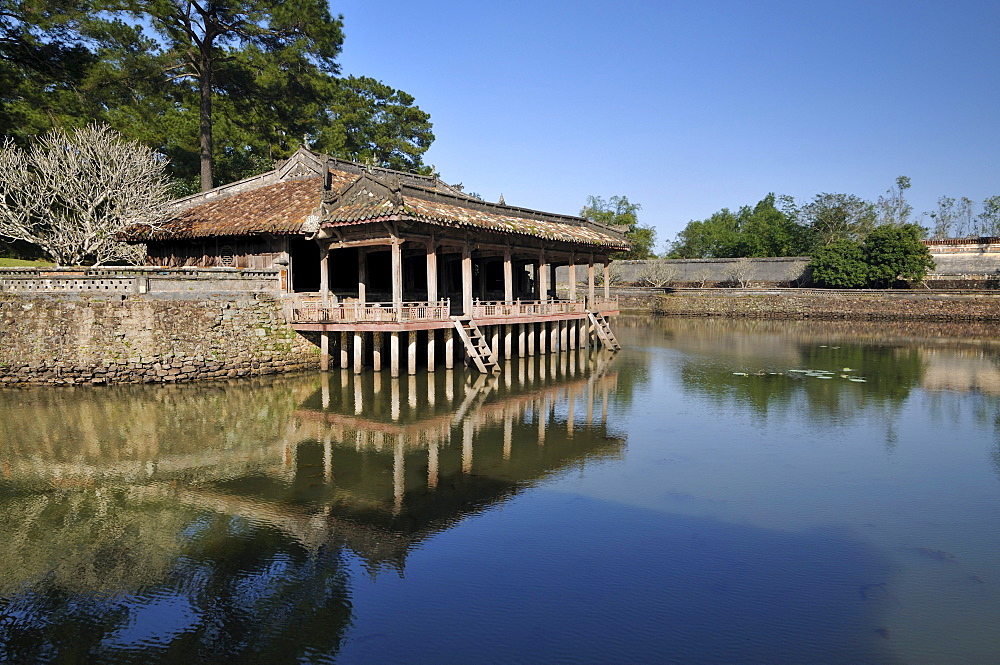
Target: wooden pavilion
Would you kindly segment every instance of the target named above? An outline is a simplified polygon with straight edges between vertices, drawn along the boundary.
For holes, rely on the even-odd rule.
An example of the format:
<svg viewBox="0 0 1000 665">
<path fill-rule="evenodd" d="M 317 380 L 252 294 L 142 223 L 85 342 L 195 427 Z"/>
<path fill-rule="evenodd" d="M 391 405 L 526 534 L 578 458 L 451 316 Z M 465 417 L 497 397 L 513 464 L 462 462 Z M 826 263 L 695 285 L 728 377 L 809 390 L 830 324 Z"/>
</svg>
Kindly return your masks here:
<svg viewBox="0 0 1000 665">
<path fill-rule="evenodd" d="M 499 370 L 499 360 L 601 344 L 619 348 L 606 318 L 618 313 L 617 299 L 608 294 L 609 253 L 629 248 L 622 231 L 584 219 L 482 201 L 434 177 L 377 168 L 320 155 L 303 148 L 273 171 L 173 202 L 173 216 L 157 227 L 132 227 L 124 234 L 129 241 L 147 243 L 149 264 L 169 266 L 276 268 L 281 271 L 289 319 L 295 330 L 319 334 L 322 368 L 328 369 L 332 355 L 339 354 L 340 366 L 360 372 L 365 364 L 381 371 L 387 345 L 391 375 L 400 373 L 400 334 L 407 336 L 407 372 L 415 373 L 419 354 L 433 372 L 438 351 L 443 351 L 445 366 L 453 366 L 455 333 L 463 344 L 469 361 L 485 373 Z M 557 298 L 555 271 L 560 265 L 568 267 L 568 287 L 563 299 Z M 598 294 L 595 285 L 596 266 L 603 266 L 603 290 Z M 578 285 L 579 270 L 586 270 L 585 293 Z"/>
</svg>

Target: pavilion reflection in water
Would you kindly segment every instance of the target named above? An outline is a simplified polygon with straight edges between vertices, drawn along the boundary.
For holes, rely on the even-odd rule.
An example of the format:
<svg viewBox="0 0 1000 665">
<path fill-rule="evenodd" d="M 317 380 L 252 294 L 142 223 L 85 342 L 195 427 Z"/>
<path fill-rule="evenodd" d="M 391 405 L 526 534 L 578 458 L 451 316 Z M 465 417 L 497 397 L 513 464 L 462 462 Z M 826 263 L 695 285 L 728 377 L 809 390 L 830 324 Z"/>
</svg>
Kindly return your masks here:
<svg viewBox="0 0 1000 665">
<path fill-rule="evenodd" d="M 408 549 L 425 537 L 500 502 L 560 470 L 597 459 L 620 457 L 625 441 L 608 431 L 608 403 L 618 381 L 611 353 L 595 350 L 513 362 L 500 376 L 448 371 L 415 375 L 402 380 L 384 379 L 380 373 L 357 375 L 346 371 L 321 375 L 319 388 L 301 403 L 280 442 L 280 462 L 244 477 L 194 485 L 177 491 L 178 498 L 187 504 L 270 524 L 309 548 L 343 544 L 359 555 L 373 571 L 384 566 L 401 569 Z"/>
</svg>

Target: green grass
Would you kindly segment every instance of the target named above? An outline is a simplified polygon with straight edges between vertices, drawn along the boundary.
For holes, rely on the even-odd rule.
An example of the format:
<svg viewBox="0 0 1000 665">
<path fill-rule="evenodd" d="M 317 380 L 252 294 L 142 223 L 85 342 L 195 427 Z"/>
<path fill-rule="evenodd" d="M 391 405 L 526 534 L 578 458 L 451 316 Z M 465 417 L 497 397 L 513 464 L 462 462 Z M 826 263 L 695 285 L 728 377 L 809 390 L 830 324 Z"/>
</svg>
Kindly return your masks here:
<svg viewBox="0 0 1000 665">
<path fill-rule="evenodd" d="M 50 267 L 55 265 L 54 263 L 45 261 L 31 261 L 7 258 L 0 258 L 0 268 L 7 267 Z"/>
</svg>

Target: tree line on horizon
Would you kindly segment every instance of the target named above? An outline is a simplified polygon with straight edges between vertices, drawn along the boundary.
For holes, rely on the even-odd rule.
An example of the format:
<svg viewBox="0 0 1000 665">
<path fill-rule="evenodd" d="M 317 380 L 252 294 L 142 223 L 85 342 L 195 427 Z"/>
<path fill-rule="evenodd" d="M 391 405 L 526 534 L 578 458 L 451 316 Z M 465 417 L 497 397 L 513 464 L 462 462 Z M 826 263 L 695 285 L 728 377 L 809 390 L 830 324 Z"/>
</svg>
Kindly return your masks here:
<svg viewBox="0 0 1000 665">
<path fill-rule="evenodd" d="M 912 186 L 909 177 L 899 175 L 893 187 L 875 201 L 869 201 L 852 194 L 822 192 L 803 204 L 791 197 L 768 194 L 753 206 L 743 206 L 736 211 L 724 208 L 704 219 L 690 221 L 666 247 L 665 258 L 716 258 L 810 256 L 823 248 L 846 241 L 860 245 L 878 227 L 912 228 L 918 239 L 933 238 L 1000 236 L 1000 196 L 992 196 L 983 201 L 978 212 L 973 201 L 967 198 L 940 197 L 934 210 L 915 217 L 912 205 L 906 200 L 906 191 Z"/>
<path fill-rule="evenodd" d="M 53 130 L 67 131 L 98 123 L 165 156 L 174 197 L 184 195 L 267 171 L 303 144 L 330 155 L 389 168 L 431 173 L 422 157 L 434 139 L 429 114 L 419 108 L 411 95 L 370 77 L 342 76 L 337 59 L 344 43 L 343 16 L 332 15 L 325 0 L 214 0 L 208 3 L 179 0 L 0 0 L 0 133 L 22 148 Z"/>
</svg>

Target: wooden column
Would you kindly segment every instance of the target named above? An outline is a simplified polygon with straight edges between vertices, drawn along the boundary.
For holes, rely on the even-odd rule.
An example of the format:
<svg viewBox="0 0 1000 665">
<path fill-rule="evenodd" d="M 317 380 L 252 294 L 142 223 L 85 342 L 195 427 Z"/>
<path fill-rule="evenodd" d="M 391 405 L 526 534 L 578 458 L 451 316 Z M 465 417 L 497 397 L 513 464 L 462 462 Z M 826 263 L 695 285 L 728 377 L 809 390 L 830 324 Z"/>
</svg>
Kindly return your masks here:
<svg viewBox="0 0 1000 665">
<path fill-rule="evenodd" d="M 400 363 L 399 352 L 399 332 L 395 331 L 390 333 L 390 373 L 391 377 L 395 378 L 399 376 Z"/>
<path fill-rule="evenodd" d="M 398 316 L 401 310 L 403 298 L 402 293 L 403 278 L 402 273 L 401 241 L 395 237 L 391 246 L 391 280 L 393 304 Z"/>
<path fill-rule="evenodd" d="M 363 348 L 363 333 L 359 331 L 355 331 L 354 336 L 354 346 L 353 350 L 354 362 L 354 374 L 360 374 L 362 370 Z"/>
<path fill-rule="evenodd" d="M 546 354 L 548 333 L 548 323 L 543 321 L 539 323 L 538 346 L 539 354 L 542 355 Z"/>
<path fill-rule="evenodd" d="M 526 328 L 527 336 L 527 344 L 528 350 L 527 352 L 528 356 L 535 356 L 535 323 L 529 323 L 525 324 Z"/>
<path fill-rule="evenodd" d="M 569 341 L 568 343 L 569 331 L 571 322 L 567 320 L 560 323 L 559 337 L 560 343 L 560 349 L 564 351 L 569 349 Z"/>
<path fill-rule="evenodd" d="M 571 302 L 576 301 L 577 294 L 576 283 L 575 257 L 571 256 L 568 266 L 568 273 L 569 287 L 568 285 L 569 299 Z"/>
<path fill-rule="evenodd" d="M 549 281 L 549 271 L 544 251 L 542 252 L 539 259 L 538 270 L 539 300 L 544 302 L 548 299 Z"/>
<path fill-rule="evenodd" d="M 428 241 L 426 247 L 426 268 L 427 296 L 429 303 L 433 303 L 438 300 L 437 269 L 437 256 L 435 246 L 433 241 Z"/>
<path fill-rule="evenodd" d="M 349 338 L 347 330 L 340 333 L 340 366 L 343 370 L 349 368 Z"/>
<path fill-rule="evenodd" d="M 604 282 L 604 297 L 609 300 L 610 296 L 610 261 L 606 260 L 604 264 L 603 270 Z"/>
<path fill-rule="evenodd" d="M 329 248 L 320 244 L 320 290 L 322 298 L 322 302 L 324 306 L 328 306 L 330 297 L 329 282 Z"/>
<path fill-rule="evenodd" d="M 359 305 L 363 306 L 366 301 L 367 273 L 367 253 L 365 248 L 358 248 L 358 295 Z"/>
<path fill-rule="evenodd" d="M 504 359 L 511 359 L 513 351 L 513 339 L 512 341 L 513 333 L 512 334 L 513 325 L 507 324 L 504 328 Z"/>
<path fill-rule="evenodd" d="M 427 372 L 434 372 L 435 366 L 435 341 L 436 331 L 430 328 L 427 332 Z"/>
<path fill-rule="evenodd" d="M 551 337 L 551 346 L 552 352 L 556 352 L 558 350 L 565 350 L 565 322 L 560 321 L 553 322 Z"/>
<path fill-rule="evenodd" d="M 524 358 L 526 354 L 526 324 L 517 324 L 518 338 L 518 357 Z"/>
<path fill-rule="evenodd" d="M 464 316 L 471 316 L 473 305 L 473 278 L 471 249 L 467 242 L 463 245 L 462 252 L 462 288 L 463 298 L 462 302 L 463 312 Z"/>
<path fill-rule="evenodd" d="M 513 302 L 513 272 L 511 251 L 509 247 L 504 250 L 503 259 L 504 298 L 505 302 Z"/>
<path fill-rule="evenodd" d="M 407 365 L 407 370 L 409 375 L 415 375 L 416 371 L 416 359 L 417 337 L 418 331 L 412 329 L 408 334 Z"/>
<path fill-rule="evenodd" d="M 501 326 L 495 325 L 491 327 L 491 348 L 494 358 L 499 358 L 500 327 Z"/>
<path fill-rule="evenodd" d="M 591 308 L 595 295 L 595 269 L 593 256 L 590 256 L 588 263 L 588 302 L 587 306 Z"/>
</svg>

